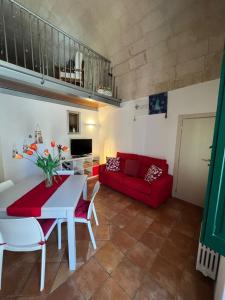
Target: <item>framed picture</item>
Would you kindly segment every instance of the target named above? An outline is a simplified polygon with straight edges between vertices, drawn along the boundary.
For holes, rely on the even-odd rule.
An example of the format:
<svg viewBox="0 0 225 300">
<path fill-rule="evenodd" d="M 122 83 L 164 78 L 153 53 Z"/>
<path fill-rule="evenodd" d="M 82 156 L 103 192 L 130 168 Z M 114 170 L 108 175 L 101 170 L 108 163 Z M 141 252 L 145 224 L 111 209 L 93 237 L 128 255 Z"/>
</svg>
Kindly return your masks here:
<svg viewBox="0 0 225 300">
<path fill-rule="evenodd" d="M 149 96 L 149 114 L 156 114 L 165 113 L 167 118 L 167 105 L 168 93 L 166 92 L 162 93 L 161 93 Z"/>
<path fill-rule="evenodd" d="M 67 111 L 68 127 L 68 134 L 80 134 L 81 132 L 81 128 L 80 124 L 81 126 L 80 116 L 80 112 L 71 111 Z"/>
</svg>

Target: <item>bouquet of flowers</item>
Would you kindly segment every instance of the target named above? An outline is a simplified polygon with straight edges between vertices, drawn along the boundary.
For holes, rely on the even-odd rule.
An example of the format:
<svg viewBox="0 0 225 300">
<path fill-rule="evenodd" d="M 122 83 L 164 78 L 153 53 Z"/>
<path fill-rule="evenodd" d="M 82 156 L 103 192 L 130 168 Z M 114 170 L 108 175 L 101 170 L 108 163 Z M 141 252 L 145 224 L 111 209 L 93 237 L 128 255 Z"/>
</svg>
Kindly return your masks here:
<svg viewBox="0 0 225 300">
<path fill-rule="evenodd" d="M 58 175 L 56 171 L 60 164 L 61 154 L 62 152 L 66 152 L 70 149 L 67 146 L 57 145 L 57 147 L 55 141 L 52 141 L 51 144 L 52 149 L 52 153 L 50 153 L 48 149 L 45 149 L 42 154 L 38 149 L 38 145 L 34 143 L 33 143 L 27 147 L 23 154 L 16 153 L 15 156 L 16 159 L 27 159 L 34 163 L 37 167 L 41 168 L 44 174 L 45 178 L 46 187 L 48 187 L 52 186 L 53 182 L 54 175 Z M 54 150 L 56 146 L 58 150 L 58 155 L 55 155 L 55 151 Z"/>
</svg>

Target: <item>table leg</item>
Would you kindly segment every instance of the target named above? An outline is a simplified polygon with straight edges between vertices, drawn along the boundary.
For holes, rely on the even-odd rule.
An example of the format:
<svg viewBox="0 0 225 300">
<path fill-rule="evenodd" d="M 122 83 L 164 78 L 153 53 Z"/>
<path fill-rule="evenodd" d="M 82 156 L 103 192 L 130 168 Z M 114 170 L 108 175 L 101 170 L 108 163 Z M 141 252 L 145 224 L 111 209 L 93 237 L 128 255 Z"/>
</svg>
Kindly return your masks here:
<svg viewBox="0 0 225 300">
<path fill-rule="evenodd" d="M 69 269 L 72 271 L 74 271 L 76 267 L 76 245 L 75 228 L 74 215 L 73 211 L 68 211 L 67 216 L 67 227 L 68 243 L 68 247 L 69 265 Z"/>
<path fill-rule="evenodd" d="M 86 181 L 83 188 L 83 199 L 87 200 L 87 181 Z"/>
</svg>

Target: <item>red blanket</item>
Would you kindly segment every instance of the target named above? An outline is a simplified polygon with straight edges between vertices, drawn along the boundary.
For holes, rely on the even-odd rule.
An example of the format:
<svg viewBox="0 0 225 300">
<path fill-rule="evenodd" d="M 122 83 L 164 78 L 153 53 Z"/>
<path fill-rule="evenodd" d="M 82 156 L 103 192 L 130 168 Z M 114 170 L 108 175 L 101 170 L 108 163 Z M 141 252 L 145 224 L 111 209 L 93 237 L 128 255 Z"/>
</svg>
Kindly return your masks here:
<svg viewBox="0 0 225 300">
<path fill-rule="evenodd" d="M 65 181 L 69 176 L 56 176 L 58 181 L 53 183 L 52 187 L 46 188 L 45 185 L 45 181 L 43 181 L 27 193 L 17 200 L 7 208 L 7 214 L 11 216 L 35 217 L 37 217 L 41 216 L 41 209 L 42 207 L 54 193 Z"/>
</svg>

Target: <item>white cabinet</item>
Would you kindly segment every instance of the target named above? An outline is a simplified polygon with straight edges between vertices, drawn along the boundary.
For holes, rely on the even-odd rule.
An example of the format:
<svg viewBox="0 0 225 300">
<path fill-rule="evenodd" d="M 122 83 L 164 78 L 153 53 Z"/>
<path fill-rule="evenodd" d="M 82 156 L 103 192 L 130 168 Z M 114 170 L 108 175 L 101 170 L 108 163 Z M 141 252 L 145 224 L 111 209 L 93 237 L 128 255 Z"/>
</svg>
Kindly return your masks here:
<svg viewBox="0 0 225 300">
<path fill-rule="evenodd" d="M 63 160 L 61 160 L 60 165 L 60 169 L 63 170 L 74 170 L 74 174 L 76 175 L 79 174 L 84 175 L 82 174 L 88 175 L 89 178 L 93 177 L 98 175 L 99 165 L 99 157 L 91 155 L 89 155 L 87 156 L 74 158 L 70 158 Z"/>
</svg>

